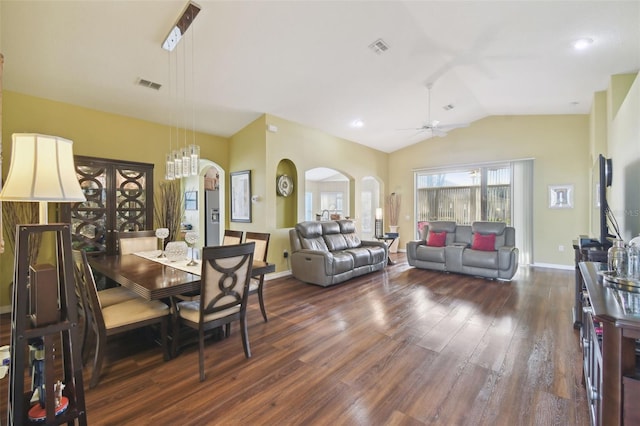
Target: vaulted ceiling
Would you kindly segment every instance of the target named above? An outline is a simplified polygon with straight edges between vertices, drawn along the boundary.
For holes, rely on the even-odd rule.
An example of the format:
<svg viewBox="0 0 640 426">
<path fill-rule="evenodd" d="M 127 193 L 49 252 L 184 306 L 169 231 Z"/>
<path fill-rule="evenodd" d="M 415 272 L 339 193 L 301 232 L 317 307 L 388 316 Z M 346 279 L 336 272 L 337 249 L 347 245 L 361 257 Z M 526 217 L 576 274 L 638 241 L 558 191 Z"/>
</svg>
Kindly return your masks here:
<svg viewBox="0 0 640 426">
<path fill-rule="evenodd" d="M 416 131 L 429 120 L 439 120 L 441 125 L 466 124 L 490 115 L 535 114 L 583 114 L 589 111 L 594 92 L 606 89 L 610 75 L 640 70 L 640 1 L 199 1 L 201 11 L 171 57 L 160 45 L 188 2 L 184 1 L 4 1 L 0 2 L 0 50 L 5 56 L 4 89 L 165 124 L 175 124 L 176 110 L 188 111 L 187 126 L 212 134 L 229 137 L 262 114 L 273 114 L 388 153 L 430 137 L 430 132 Z M 385 53 L 377 54 L 368 47 L 381 38 L 389 48 Z M 571 44 L 582 37 L 593 40 L 588 49 L 576 50 Z M 162 84 L 160 91 L 138 85 L 139 78 Z M 432 82 L 431 113 L 428 118 L 427 84 Z M 352 126 L 355 120 L 362 120 L 362 128 Z"/>
</svg>

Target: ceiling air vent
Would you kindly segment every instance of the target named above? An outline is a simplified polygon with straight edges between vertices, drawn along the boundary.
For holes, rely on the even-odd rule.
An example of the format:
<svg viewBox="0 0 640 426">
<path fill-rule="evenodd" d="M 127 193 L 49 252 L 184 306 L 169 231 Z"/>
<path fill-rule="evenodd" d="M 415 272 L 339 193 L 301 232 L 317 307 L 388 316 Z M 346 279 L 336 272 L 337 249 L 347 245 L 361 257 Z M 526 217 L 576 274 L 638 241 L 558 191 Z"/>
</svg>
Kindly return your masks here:
<svg viewBox="0 0 640 426">
<path fill-rule="evenodd" d="M 376 40 L 376 41 L 369 45 L 369 48 L 378 54 L 381 54 L 385 52 L 389 49 L 389 45 L 383 40 L 381 39 Z"/>
<path fill-rule="evenodd" d="M 144 87 L 150 88 L 155 90 L 159 90 L 160 89 L 162 85 L 145 79 L 139 78 L 137 84 Z"/>
</svg>

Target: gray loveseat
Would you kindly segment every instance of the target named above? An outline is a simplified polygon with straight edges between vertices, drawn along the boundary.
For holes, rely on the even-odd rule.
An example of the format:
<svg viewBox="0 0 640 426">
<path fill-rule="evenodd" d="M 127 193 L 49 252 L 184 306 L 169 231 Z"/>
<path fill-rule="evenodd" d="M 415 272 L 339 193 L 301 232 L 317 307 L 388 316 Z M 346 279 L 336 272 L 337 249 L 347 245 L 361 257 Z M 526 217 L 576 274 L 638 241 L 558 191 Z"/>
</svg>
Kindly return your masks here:
<svg viewBox="0 0 640 426">
<path fill-rule="evenodd" d="M 500 222 L 475 222 L 471 225 L 459 225 L 451 221 L 432 221 L 422 230 L 422 239 L 417 241 L 411 241 L 407 243 L 407 258 L 409 265 L 420 268 L 473 275 L 477 276 L 507 280 L 511 280 L 517 271 L 519 251 L 515 246 L 515 229 Z M 475 240 L 477 249 L 473 249 Z M 433 246 L 427 245 L 429 241 Z"/>
<path fill-rule="evenodd" d="M 330 286 L 364 274 L 383 269 L 387 262 L 387 247 L 383 241 L 362 241 L 356 234 L 355 224 L 349 220 L 339 220 L 337 221 L 310 221 L 298 223 L 289 233 L 291 249 L 291 254 L 290 258 L 292 275 L 302 281 L 322 286 Z"/>
</svg>

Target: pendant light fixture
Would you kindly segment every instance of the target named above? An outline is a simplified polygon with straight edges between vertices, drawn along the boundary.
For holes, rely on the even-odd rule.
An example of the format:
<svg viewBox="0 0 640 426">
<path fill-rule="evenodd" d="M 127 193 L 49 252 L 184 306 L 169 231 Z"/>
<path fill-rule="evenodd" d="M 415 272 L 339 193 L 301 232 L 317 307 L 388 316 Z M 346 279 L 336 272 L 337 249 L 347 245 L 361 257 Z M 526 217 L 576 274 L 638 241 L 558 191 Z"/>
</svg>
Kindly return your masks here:
<svg viewBox="0 0 640 426">
<path fill-rule="evenodd" d="M 184 145 L 180 145 L 180 123 L 179 114 L 175 113 L 175 148 L 174 150 L 172 124 L 170 124 L 169 147 L 169 152 L 166 157 L 165 178 L 171 180 L 198 174 L 198 168 L 200 148 L 195 143 L 195 111 L 194 54 L 194 38 L 192 29 L 191 46 L 191 83 L 192 89 L 191 93 L 192 99 L 192 144 L 188 144 L 187 127 L 187 63 L 186 46 L 183 46 L 182 57 L 183 94 L 182 110 L 184 119 L 182 123 L 184 134 Z M 174 52 L 175 62 L 175 71 L 172 77 L 171 72 L 172 68 L 171 59 L 172 53 L 197 15 L 201 7 L 190 1 L 162 44 L 162 48 L 168 51 L 169 59 L 169 95 L 171 99 L 171 111 L 178 110 L 179 74 L 179 65 L 178 54 Z M 175 97 L 172 98 L 171 83 L 175 80 Z"/>
</svg>

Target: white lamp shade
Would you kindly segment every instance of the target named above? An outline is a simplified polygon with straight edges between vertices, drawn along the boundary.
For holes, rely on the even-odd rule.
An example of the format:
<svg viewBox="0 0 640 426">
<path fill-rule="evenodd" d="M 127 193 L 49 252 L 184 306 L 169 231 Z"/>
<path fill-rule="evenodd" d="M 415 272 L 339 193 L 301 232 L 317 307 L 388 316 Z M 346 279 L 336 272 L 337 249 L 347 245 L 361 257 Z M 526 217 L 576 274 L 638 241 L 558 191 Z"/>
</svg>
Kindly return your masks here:
<svg viewBox="0 0 640 426">
<path fill-rule="evenodd" d="M 383 216 L 382 208 L 376 208 L 375 213 L 375 219 L 380 220 L 384 217 Z"/>
<path fill-rule="evenodd" d="M 13 139 L 10 166 L 6 182 L 0 193 L 0 199 L 10 201 L 80 202 L 86 200 L 78 181 L 75 170 L 72 146 L 73 142 L 63 138 L 38 134 L 12 134 Z"/>
</svg>

